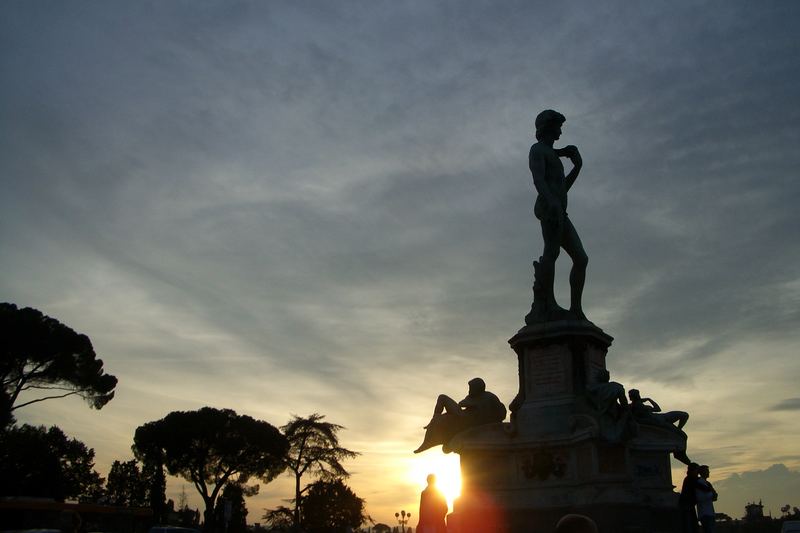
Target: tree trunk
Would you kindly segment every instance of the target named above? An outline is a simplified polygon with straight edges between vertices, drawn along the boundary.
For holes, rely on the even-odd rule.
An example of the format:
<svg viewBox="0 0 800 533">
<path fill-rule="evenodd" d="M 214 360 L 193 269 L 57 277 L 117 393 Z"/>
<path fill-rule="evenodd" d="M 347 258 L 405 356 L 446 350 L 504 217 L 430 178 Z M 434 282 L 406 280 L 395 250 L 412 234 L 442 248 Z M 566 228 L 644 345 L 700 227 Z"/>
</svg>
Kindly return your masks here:
<svg viewBox="0 0 800 533">
<path fill-rule="evenodd" d="M 295 486 L 295 497 L 294 520 L 294 525 L 297 529 L 300 525 L 300 503 L 301 499 L 300 484 L 300 475 L 296 473 Z"/>
<path fill-rule="evenodd" d="M 211 498 L 204 498 L 205 503 L 204 518 L 203 533 L 214 533 L 216 530 L 216 525 L 214 509 L 214 500 Z"/>
</svg>

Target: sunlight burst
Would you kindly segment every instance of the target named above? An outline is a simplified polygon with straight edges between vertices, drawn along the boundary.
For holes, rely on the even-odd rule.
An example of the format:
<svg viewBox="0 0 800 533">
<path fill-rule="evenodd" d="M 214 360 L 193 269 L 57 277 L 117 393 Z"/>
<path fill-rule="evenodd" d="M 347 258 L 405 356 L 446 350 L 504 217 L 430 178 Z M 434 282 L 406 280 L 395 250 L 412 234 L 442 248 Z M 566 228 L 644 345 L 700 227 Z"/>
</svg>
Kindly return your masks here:
<svg viewBox="0 0 800 533">
<path fill-rule="evenodd" d="M 426 479 L 428 474 L 432 473 L 436 475 L 438 488 L 446 497 L 450 510 L 453 511 L 453 501 L 461 494 L 461 484 L 460 465 L 458 453 L 444 454 L 439 451 L 430 450 L 422 454 L 415 456 L 409 469 L 409 478 L 418 485 L 421 492 L 426 486 Z"/>
</svg>

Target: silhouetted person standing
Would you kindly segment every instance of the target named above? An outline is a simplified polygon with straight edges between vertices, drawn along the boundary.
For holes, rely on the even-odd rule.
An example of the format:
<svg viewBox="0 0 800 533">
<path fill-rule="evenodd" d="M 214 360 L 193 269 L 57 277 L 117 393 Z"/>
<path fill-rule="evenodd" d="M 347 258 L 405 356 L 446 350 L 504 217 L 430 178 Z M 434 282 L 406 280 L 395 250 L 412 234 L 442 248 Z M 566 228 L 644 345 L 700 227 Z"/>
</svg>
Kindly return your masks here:
<svg viewBox="0 0 800 533">
<path fill-rule="evenodd" d="M 695 507 L 697 503 L 698 477 L 699 465 L 693 462 L 688 465 L 686 476 L 683 481 L 679 499 L 679 507 L 682 533 L 698 533 L 698 521 Z"/>
<path fill-rule="evenodd" d="M 535 263 L 537 283 L 541 286 L 537 294 L 535 285 L 535 299 L 531 312 L 526 318 L 526 323 L 531 324 L 537 322 L 564 318 L 566 313 L 555 301 L 553 286 L 556 260 L 562 247 L 573 261 L 570 277 L 571 298 L 569 318 L 585 319 L 581 302 L 588 259 L 579 236 L 567 213 L 567 193 L 574 183 L 582 167 L 582 159 L 577 147 L 571 145 L 558 149 L 553 148 L 555 141 L 559 139 L 565 116 L 553 110 L 544 110 L 536 118 L 535 123 L 537 143 L 532 146 L 529 153 L 529 166 L 538 195 L 535 203 L 534 214 L 540 222 L 544 241 L 544 250 L 539 263 Z M 573 166 L 570 172 L 565 176 L 561 157 L 569 158 Z"/>
<path fill-rule="evenodd" d="M 703 465 L 699 467 L 698 472 L 700 477 L 697 482 L 698 487 L 696 491 L 697 509 L 698 517 L 703 529 L 703 533 L 713 533 L 715 528 L 715 511 L 713 502 L 717 500 L 718 495 L 712 484 L 707 480 L 710 475 L 710 470 L 708 465 Z"/>
<path fill-rule="evenodd" d="M 419 511 L 419 521 L 417 527 L 417 533 L 447 533 L 445 518 L 448 512 L 448 505 L 444 495 L 440 492 L 436 486 L 436 478 L 434 474 L 427 475 L 427 487 L 421 493 Z"/>
</svg>

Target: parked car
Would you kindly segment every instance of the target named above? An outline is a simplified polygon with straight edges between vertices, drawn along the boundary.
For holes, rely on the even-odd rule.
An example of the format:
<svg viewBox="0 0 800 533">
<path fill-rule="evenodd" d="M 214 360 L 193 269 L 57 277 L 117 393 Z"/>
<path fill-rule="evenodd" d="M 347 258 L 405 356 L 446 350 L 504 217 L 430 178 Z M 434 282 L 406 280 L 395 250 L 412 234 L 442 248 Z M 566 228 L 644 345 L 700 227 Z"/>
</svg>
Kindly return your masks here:
<svg viewBox="0 0 800 533">
<path fill-rule="evenodd" d="M 200 533 L 197 529 L 189 528 L 174 526 L 155 526 L 150 528 L 148 533 Z"/>
<path fill-rule="evenodd" d="M 782 523 L 781 533 L 800 533 L 800 521 L 791 520 L 793 521 L 786 521 Z"/>
</svg>

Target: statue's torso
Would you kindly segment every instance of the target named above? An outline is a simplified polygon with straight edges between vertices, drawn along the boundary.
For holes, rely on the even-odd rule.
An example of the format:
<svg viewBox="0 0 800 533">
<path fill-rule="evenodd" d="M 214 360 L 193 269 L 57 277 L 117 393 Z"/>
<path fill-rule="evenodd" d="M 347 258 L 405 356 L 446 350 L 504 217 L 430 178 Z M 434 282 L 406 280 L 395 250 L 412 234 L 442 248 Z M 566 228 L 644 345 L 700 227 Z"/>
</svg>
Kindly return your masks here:
<svg viewBox="0 0 800 533">
<path fill-rule="evenodd" d="M 529 167 L 533 173 L 533 163 L 534 152 L 541 154 L 545 163 L 545 169 L 544 180 L 548 188 L 559 201 L 561 205 L 563 214 L 567 211 L 567 191 L 563 164 L 553 148 L 543 143 L 539 142 L 532 146 L 529 155 Z M 547 211 L 546 206 L 546 201 L 543 199 L 542 194 L 538 194 L 534 210 L 536 216 L 540 219 L 544 217 Z"/>
</svg>

